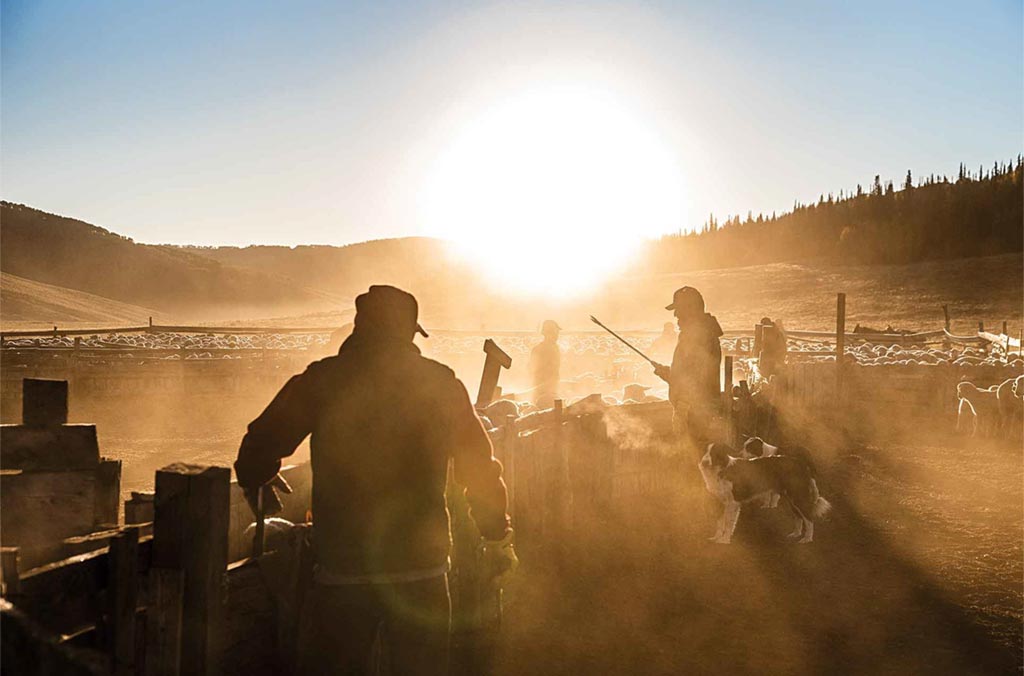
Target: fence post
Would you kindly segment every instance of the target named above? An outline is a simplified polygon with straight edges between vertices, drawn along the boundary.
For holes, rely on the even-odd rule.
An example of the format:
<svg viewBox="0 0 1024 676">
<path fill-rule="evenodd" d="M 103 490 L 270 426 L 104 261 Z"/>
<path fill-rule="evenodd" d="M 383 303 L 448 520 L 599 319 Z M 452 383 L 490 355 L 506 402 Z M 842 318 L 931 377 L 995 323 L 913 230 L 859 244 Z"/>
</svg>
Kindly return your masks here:
<svg viewBox="0 0 1024 676">
<path fill-rule="evenodd" d="M 110 540 L 108 559 L 109 568 L 107 598 L 108 634 L 104 637 L 113 669 L 113 674 L 120 676 L 135 673 L 136 647 L 135 633 L 138 584 L 138 541 L 139 531 L 137 527 L 129 527 L 124 529 Z"/>
<path fill-rule="evenodd" d="M 0 549 L 0 566 L 2 566 L 2 584 L 4 597 L 20 592 L 19 551 L 18 547 L 5 546 Z"/>
<path fill-rule="evenodd" d="M 722 386 L 723 391 L 722 394 L 723 418 L 725 423 L 725 436 L 729 441 L 731 445 L 735 440 L 733 418 L 733 356 L 726 355 L 723 359 Z"/>
<path fill-rule="evenodd" d="M 146 651 L 144 661 L 147 676 L 178 676 L 180 672 L 182 613 L 184 578 L 183 571 L 169 568 L 151 568 L 148 574 L 149 580 L 149 595 L 146 616 Z"/>
<path fill-rule="evenodd" d="M 757 358 L 760 352 L 763 342 L 763 332 L 764 326 L 759 323 L 754 326 L 754 335 L 751 353 L 751 357 Z"/>
<path fill-rule="evenodd" d="M 844 400 L 843 394 L 844 376 L 845 334 L 846 312 L 846 293 L 837 293 L 836 343 L 836 387 L 835 400 L 837 407 L 841 407 Z"/>
<path fill-rule="evenodd" d="M 224 595 L 223 578 L 227 564 L 230 469 L 222 467 L 174 464 L 157 471 L 154 522 L 153 567 L 180 570 L 183 574 L 181 617 L 180 668 L 182 674 L 213 674 L 219 672 L 220 632 L 223 626 Z"/>
<path fill-rule="evenodd" d="M 516 479 L 516 456 L 518 433 L 516 426 L 516 416 L 510 413 L 506 418 L 504 428 L 503 451 L 504 471 L 507 493 L 509 515 L 515 517 Z"/>
</svg>

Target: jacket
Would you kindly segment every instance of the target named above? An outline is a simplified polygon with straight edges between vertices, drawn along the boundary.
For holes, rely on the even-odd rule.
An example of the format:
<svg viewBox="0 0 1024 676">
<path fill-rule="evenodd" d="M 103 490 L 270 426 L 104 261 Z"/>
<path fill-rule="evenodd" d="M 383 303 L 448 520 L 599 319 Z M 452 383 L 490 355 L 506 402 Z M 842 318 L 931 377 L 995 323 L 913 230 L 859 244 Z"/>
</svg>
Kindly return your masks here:
<svg viewBox="0 0 1024 676">
<path fill-rule="evenodd" d="M 721 383 L 720 375 L 722 354 L 719 339 L 723 332 L 716 318 L 707 312 L 698 317 L 681 325 L 670 369 L 669 386 L 669 398 L 674 403 L 685 403 L 698 409 L 711 410 L 717 408 L 720 399 Z"/>
<path fill-rule="evenodd" d="M 467 391 L 449 367 L 424 357 L 411 341 L 362 336 L 358 332 L 347 339 L 337 355 L 312 363 L 305 372 L 290 379 L 262 414 L 249 425 L 234 468 L 242 488 L 260 487 L 279 471 L 281 458 L 289 455 L 310 434 L 313 481 L 313 537 L 317 565 L 339 576 L 395 575 L 446 566 L 451 542 L 445 496 L 449 458 L 453 460 L 455 481 L 465 487 L 472 516 L 484 538 L 500 540 L 509 529 L 506 489 L 488 437 L 470 402 Z"/>
</svg>

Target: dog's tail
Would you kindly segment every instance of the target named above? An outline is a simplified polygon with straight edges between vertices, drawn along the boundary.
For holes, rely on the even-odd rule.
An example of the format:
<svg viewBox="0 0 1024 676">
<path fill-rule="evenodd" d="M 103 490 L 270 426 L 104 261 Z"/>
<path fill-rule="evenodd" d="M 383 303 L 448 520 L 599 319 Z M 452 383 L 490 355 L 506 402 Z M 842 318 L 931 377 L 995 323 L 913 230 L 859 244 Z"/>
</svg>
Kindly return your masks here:
<svg viewBox="0 0 1024 676">
<path fill-rule="evenodd" d="M 815 480 L 811 478 L 811 483 L 813 502 L 811 512 L 814 519 L 819 519 L 824 517 L 831 511 L 832 507 L 831 503 L 824 498 L 821 497 Z"/>
</svg>

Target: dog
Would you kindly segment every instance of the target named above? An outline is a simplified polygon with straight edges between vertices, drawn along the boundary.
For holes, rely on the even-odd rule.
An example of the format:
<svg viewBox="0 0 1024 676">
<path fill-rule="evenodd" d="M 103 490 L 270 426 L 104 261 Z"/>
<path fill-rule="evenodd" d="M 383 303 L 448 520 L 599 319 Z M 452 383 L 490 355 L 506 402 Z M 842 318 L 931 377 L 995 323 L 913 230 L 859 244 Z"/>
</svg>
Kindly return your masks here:
<svg viewBox="0 0 1024 676">
<path fill-rule="evenodd" d="M 763 501 L 765 492 L 777 493 L 789 506 L 795 518 L 794 530 L 786 537 L 799 538 L 798 543 L 813 542 L 814 519 L 819 519 L 830 511 L 831 504 L 819 494 L 813 465 L 800 458 L 780 454 L 746 459 L 739 457 L 733 449 L 725 444 L 710 443 L 698 466 L 708 491 L 723 503 L 724 509 L 712 541 L 721 544 L 729 544 L 737 524 L 742 505 L 759 499 Z"/>
</svg>

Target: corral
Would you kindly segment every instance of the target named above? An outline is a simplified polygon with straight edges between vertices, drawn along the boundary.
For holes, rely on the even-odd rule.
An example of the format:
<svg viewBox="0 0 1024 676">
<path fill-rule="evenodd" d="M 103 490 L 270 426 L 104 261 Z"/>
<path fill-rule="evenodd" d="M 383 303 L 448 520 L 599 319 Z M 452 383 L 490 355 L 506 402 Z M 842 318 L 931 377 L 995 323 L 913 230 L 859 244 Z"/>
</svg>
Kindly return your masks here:
<svg viewBox="0 0 1024 676">
<path fill-rule="evenodd" d="M 845 346 L 859 337 L 840 328 L 832 336 L 791 334 L 791 364 L 774 385 L 779 426 L 814 443 L 823 471 L 822 486 L 838 510 L 814 549 L 779 546 L 781 524 L 774 513 L 752 514 L 736 534 L 743 547 L 716 549 L 703 545 L 708 504 L 689 460 L 680 457 L 671 434 L 671 405 L 663 401 L 555 409 L 495 422 L 490 436 L 505 467 L 523 571 L 506 591 L 504 640 L 495 643 L 496 594 L 477 578 L 474 529 L 457 498 L 450 505 L 455 533 L 451 581 L 455 610 L 455 659 L 461 673 L 578 673 L 586 668 L 622 672 L 641 664 L 651 673 L 718 670 L 799 673 L 938 670 L 953 673 L 989 673 L 1011 669 L 1020 650 L 1021 603 L 1019 530 L 1020 460 L 992 439 L 979 446 L 877 445 L 878 431 L 904 431 L 929 418 L 950 429 L 955 418 L 955 384 L 966 374 L 983 386 L 1020 373 L 1010 337 L 954 336 L 947 332 L 890 338 L 899 350 L 884 349 L 889 361 L 918 341 L 948 342 L 946 363 L 911 363 L 862 364 L 876 349 Z M 287 499 L 285 517 L 298 526 L 253 543 L 248 509 L 225 469 L 171 464 L 157 472 L 154 496 L 139 491 L 124 506 L 124 523 L 86 542 L 65 542 L 65 553 L 97 549 L 20 572 L 15 551 L 5 549 L 5 581 L 4 654 L 81 668 L 81 673 L 283 673 L 291 664 L 309 559 L 304 543 L 309 499 L 308 464 L 287 470 L 296 492 Z M 243 359 L 188 358 L 194 349 L 210 353 L 212 346 L 189 347 L 179 359 L 72 355 L 72 362 L 50 355 L 23 367 L 19 375 L 58 376 L 70 369 L 72 406 L 79 395 L 101 402 L 159 396 L 168 401 L 223 401 L 227 395 L 262 404 L 282 381 L 312 357 L 309 349 L 254 353 Z M 747 422 L 733 379 L 759 380 L 755 333 L 727 342 L 722 397 L 729 402 L 725 434 L 735 436 Z M 598 362 L 622 355 L 614 345 L 589 334 L 582 339 Z M 755 654 L 737 654 L 733 647 L 754 634 L 769 644 Z M 1002 341 L 977 362 L 957 362 L 966 349 Z M 600 375 L 618 387 L 636 376 L 618 366 Z M 5 347 L 5 357 L 46 354 L 41 345 Z M 744 616 L 751 598 L 759 599 L 762 616 Z M 475 336 L 455 336 L 451 344 L 479 343 Z M 5 414 L 20 399 L 5 395 Z"/>
</svg>

